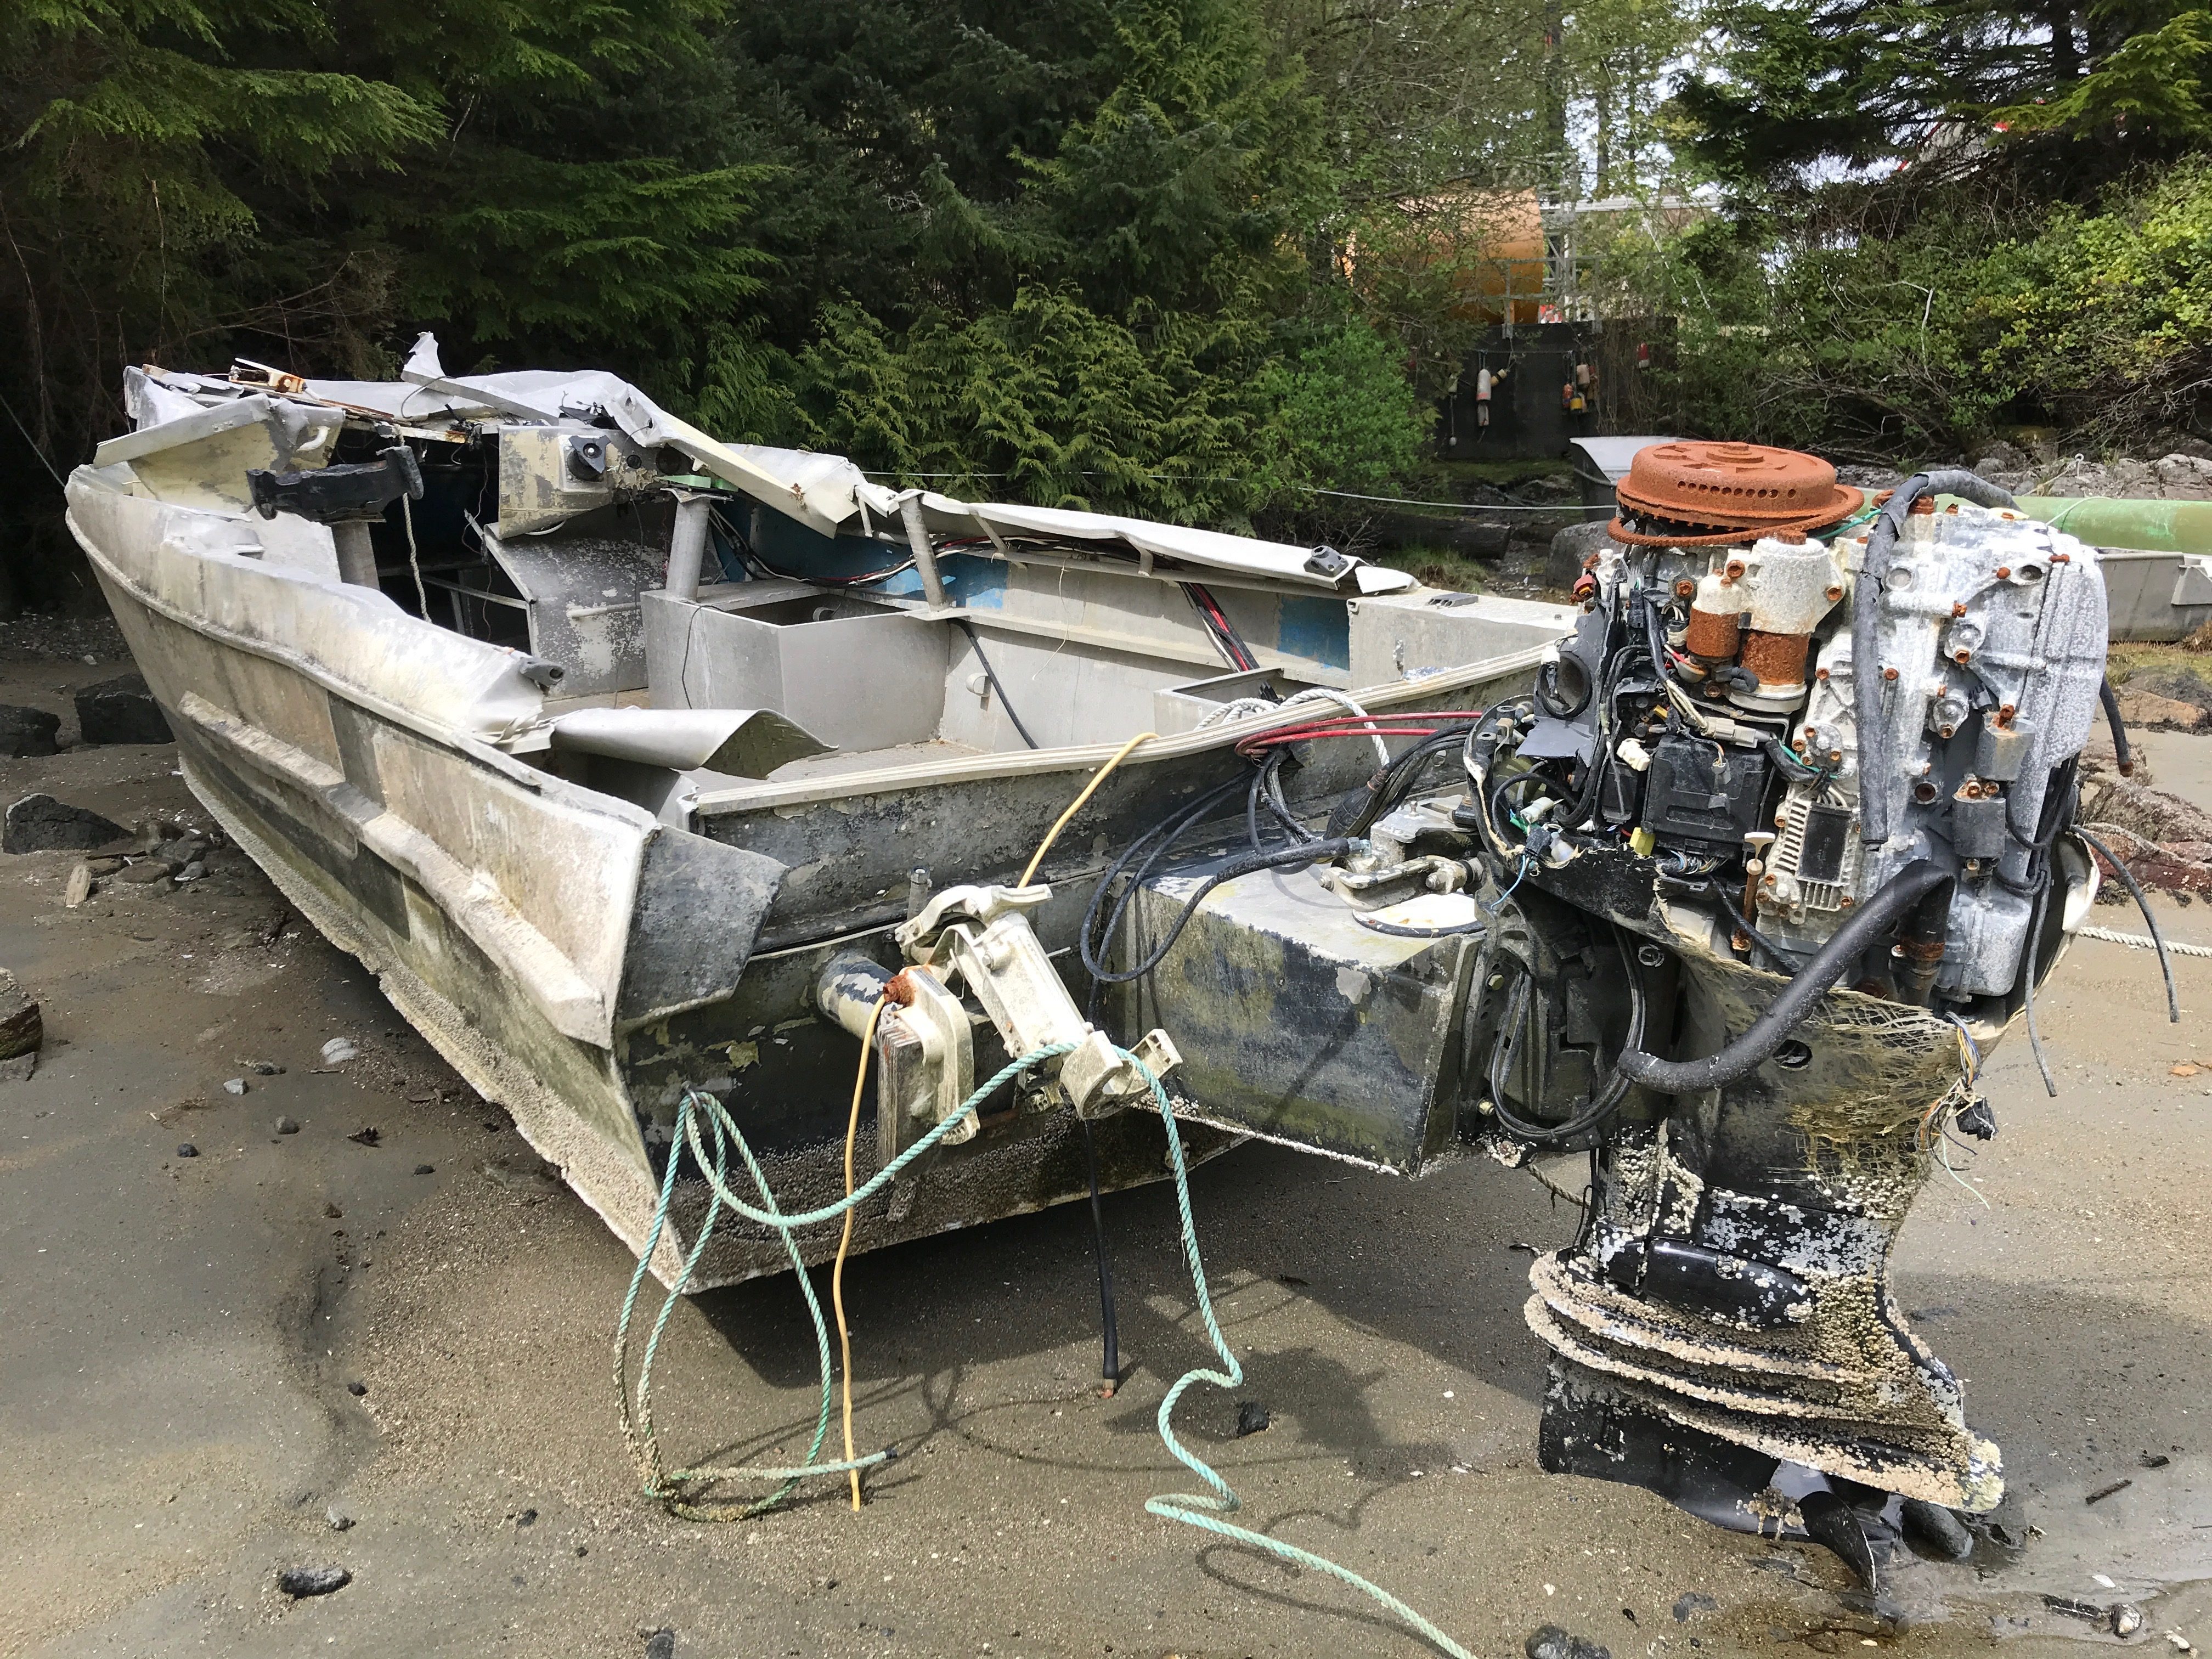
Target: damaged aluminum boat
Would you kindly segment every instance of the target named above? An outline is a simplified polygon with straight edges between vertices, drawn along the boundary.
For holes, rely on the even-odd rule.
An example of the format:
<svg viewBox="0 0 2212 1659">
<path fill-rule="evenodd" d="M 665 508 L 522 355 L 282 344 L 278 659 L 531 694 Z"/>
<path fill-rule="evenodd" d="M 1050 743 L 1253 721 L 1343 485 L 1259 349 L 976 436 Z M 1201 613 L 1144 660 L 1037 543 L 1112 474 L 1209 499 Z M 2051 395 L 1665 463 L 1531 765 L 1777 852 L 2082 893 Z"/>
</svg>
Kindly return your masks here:
<svg viewBox="0 0 2212 1659">
<path fill-rule="evenodd" d="M 1189 1158 L 1258 1136 L 1412 1176 L 1476 1147 L 1506 1159 L 1587 1154 L 1595 1189 L 1581 1237 L 1536 1263 L 1528 1322 L 1556 1353 L 1542 1444 L 1547 1467 L 1649 1484 L 1727 1524 L 1749 1527 L 1784 1464 L 1848 1490 L 1986 1510 L 2002 1491 L 1996 1449 L 1966 1428 L 1958 1383 L 1907 1326 L 1886 1284 L 1889 1246 L 1946 1137 L 1994 1130 L 1973 1072 L 2049 971 L 2093 895 L 2095 866 L 2071 834 L 2075 764 L 2100 701 L 2106 603 L 2094 550 L 2015 514 L 1972 474 L 1917 479 L 1875 510 L 1814 458 L 1736 445 L 1661 444 L 1636 458 L 1613 534 L 1566 606 L 1440 592 L 1345 554 L 1110 516 L 887 488 L 840 458 L 719 443 L 606 374 L 447 375 L 427 336 L 396 384 L 311 381 L 246 363 L 222 376 L 133 371 L 135 422 L 70 482 L 70 521 L 179 741 L 189 784 L 246 849 L 636 1250 L 647 1241 L 687 1089 L 722 1102 L 791 1212 L 839 1197 L 856 1037 L 875 1046 L 863 1177 L 914 1147 L 1009 1058 L 1056 1044 L 1069 1051 L 953 1127 L 856 1215 L 863 1249 L 1162 1176 L 1165 1133 L 1120 1044 L 1164 1074 Z M 774 1229 L 718 1227 L 690 1285 L 725 1283 L 787 1265 Z M 653 1270 L 676 1283 L 707 1208 L 707 1183 L 681 1171 Z"/>
</svg>

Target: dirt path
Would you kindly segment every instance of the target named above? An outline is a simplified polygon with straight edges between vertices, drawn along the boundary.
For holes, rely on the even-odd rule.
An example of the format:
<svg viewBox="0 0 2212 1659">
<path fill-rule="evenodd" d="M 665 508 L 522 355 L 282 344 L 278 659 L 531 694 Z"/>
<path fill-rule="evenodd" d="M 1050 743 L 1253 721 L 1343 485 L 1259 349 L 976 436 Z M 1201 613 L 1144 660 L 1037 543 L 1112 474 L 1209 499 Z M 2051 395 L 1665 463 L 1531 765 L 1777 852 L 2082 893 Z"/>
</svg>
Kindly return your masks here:
<svg viewBox="0 0 2212 1659">
<path fill-rule="evenodd" d="M 1130 1381 L 1111 1401 L 1096 1395 L 1095 1298 L 1085 1218 L 1064 1209 L 860 1259 L 850 1273 L 861 1442 L 900 1449 L 859 1516 L 827 1482 L 786 1512 L 730 1527 L 687 1524 L 643 1499 L 616 1427 L 606 1344 L 631 1264 L 623 1249 L 396 1017 L 358 966 L 293 923 L 264 880 L 234 858 L 179 891 L 113 888 L 74 912 L 61 902 L 70 854 L 0 859 L 0 957 L 44 1003 L 50 1036 L 38 1075 L 0 1091 L 0 1654 L 638 1654 L 665 1626 L 679 1655 L 1409 1655 L 1426 1651 L 1340 1589 L 1146 1516 L 1144 1498 L 1188 1486 L 1152 1431 L 1165 1384 L 1203 1356 L 1163 1188 L 1110 1200 Z M 1620 1654 L 1980 1650 L 1998 1633 L 2025 1654 L 2112 1639 L 2045 1610 L 2040 1592 L 2143 1603 L 2148 1626 L 2212 1637 L 2212 1071 L 2177 1078 L 2178 1062 L 2212 1060 L 2212 960 L 2179 963 L 2185 1025 L 2168 1027 L 2148 954 L 2084 941 L 2039 1006 L 2063 1095 L 2046 1099 L 2021 1042 L 2001 1050 L 1989 1079 L 2002 1132 L 1972 1169 L 1927 1189 L 1897 1263 L 1905 1304 L 1956 1369 L 2040 1536 L 2004 1571 L 1914 1565 L 1896 1583 L 1913 1622 L 1893 1636 L 1844 1605 L 1835 1561 L 1711 1529 L 1638 1491 L 1542 1475 L 1533 1455 L 1543 1353 L 1520 1322 L 1527 1255 L 1571 1234 L 1574 1218 L 1525 1176 L 1471 1159 L 1413 1184 L 1259 1147 L 1208 1165 L 1192 1183 L 1211 1282 L 1270 1430 L 1232 1439 L 1237 1401 L 1195 1389 L 1177 1419 L 1247 1498 L 1247 1519 L 1376 1577 L 1485 1655 L 1513 1654 L 1538 1624 L 1559 1622 Z M 789 1279 L 703 1297 L 671 1322 L 660 1422 L 674 1456 L 804 1451 L 813 1419 L 813 1339 Z M 198 816 L 164 747 L 0 762 L 0 794 L 45 789 L 122 819 L 154 808 Z M 64 705 L 65 686 L 120 670 L 0 653 L 0 700 Z M 2161 783 L 2212 803 L 2212 739 L 2154 738 Z M 344 1590 L 294 1604 L 272 1588 L 278 1567 L 328 1562 L 353 1572 Z M 2174 935 L 2212 943 L 2212 911 L 2168 909 Z M 340 1035 L 361 1057 L 324 1070 L 320 1045 Z M 1678 1622 L 1670 1610 L 1691 1591 L 1717 1604 Z"/>
</svg>

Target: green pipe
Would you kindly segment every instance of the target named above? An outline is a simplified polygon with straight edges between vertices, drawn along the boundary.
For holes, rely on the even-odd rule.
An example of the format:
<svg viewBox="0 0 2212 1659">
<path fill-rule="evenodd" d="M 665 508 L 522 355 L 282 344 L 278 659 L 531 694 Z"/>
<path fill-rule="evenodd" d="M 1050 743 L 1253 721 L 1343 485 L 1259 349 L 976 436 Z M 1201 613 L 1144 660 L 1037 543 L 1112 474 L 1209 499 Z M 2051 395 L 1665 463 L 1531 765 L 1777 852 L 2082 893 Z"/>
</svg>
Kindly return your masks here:
<svg viewBox="0 0 2212 1659">
<path fill-rule="evenodd" d="M 2094 546 L 2186 554 L 2212 554 L 2212 501 L 2083 497 L 2025 497 L 2017 499 L 2017 509 L 2027 518 L 2048 523 Z"/>
</svg>

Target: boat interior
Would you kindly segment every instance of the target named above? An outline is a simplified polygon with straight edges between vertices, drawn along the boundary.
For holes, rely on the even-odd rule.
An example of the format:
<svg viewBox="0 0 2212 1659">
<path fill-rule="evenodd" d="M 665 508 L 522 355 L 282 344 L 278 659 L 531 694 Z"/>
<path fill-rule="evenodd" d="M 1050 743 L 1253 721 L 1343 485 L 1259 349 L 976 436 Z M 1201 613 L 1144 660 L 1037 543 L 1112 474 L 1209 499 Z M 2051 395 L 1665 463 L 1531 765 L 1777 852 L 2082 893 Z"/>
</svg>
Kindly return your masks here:
<svg viewBox="0 0 2212 1659">
<path fill-rule="evenodd" d="M 1081 533 L 1002 532 L 976 516 L 910 511 L 904 520 L 860 510 L 830 532 L 696 467 L 678 453 L 635 446 L 607 422 L 564 418 L 403 424 L 422 486 L 352 526 L 373 556 L 373 582 L 398 609 L 442 629 L 524 653 L 545 696 L 545 726 L 507 744 L 519 757 L 689 827 L 696 811 L 757 805 L 775 791 L 953 762 L 1184 734 L 1297 697 L 1391 696 L 1438 671 L 1526 650 L 1557 637 L 1571 618 L 1559 606 L 1436 591 L 1322 548 L 1318 575 L 1156 556 L 1091 526 L 1133 523 L 1069 513 Z M 155 448 L 159 425 L 112 443 L 155 494 L 204 492 L 218 471 L 290 465 L 365 471 L 392 450 L 395 427 L 349 412 L 325 434 L 281 434 L 274 419 Z M 718 722 L 587 719 L 606 708 L 730 717 Z"/>
</svg>

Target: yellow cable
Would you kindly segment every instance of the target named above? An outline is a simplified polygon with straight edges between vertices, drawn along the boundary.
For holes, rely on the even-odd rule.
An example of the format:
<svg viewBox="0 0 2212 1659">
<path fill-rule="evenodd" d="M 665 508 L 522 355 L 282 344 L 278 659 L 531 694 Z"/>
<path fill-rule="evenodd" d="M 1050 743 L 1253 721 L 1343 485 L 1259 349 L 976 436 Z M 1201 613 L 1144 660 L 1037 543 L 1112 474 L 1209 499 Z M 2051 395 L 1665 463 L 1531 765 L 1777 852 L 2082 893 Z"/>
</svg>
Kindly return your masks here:
<svg viewBox="0 0 2212 1659">
<path fill-rule="evenodd" d="M 832 1286 L 833 1304 L 839 1330 L 842 1359 L 842 1424 L 846 1461 L 854 1461 L 851 1343 L 842 1294 L 842 1273 L 853 1233 L 854 1211 L 848 1207 L 844 1214 L 841 1240 L 833 1267 Z M 854 1189 L 854 1148 L 861 1101 L 873 1051 L 875 1033 L 885 1001 L 879 999 L 872 1007 L 861 1043 L 860 1056 L 851 1103 L 844 1150 L 845 1194 L 849 1198 Z M 852 1507 L 856 1512 L 863 1507 L 860 1472 L 857 1468 L 848 1470 Z"/>
<path fill-rule="evenodd" d="M 1061 831 L 1106 779 L 1134 749 L 1144 742 L 1157 737 L 1157 732 L 1146 732 L 1131 738 L 1103 765 L 1048 830 L 1023 873 L 1018 886 L 1028 886 L 1045 856 Z"/>
</svg>

